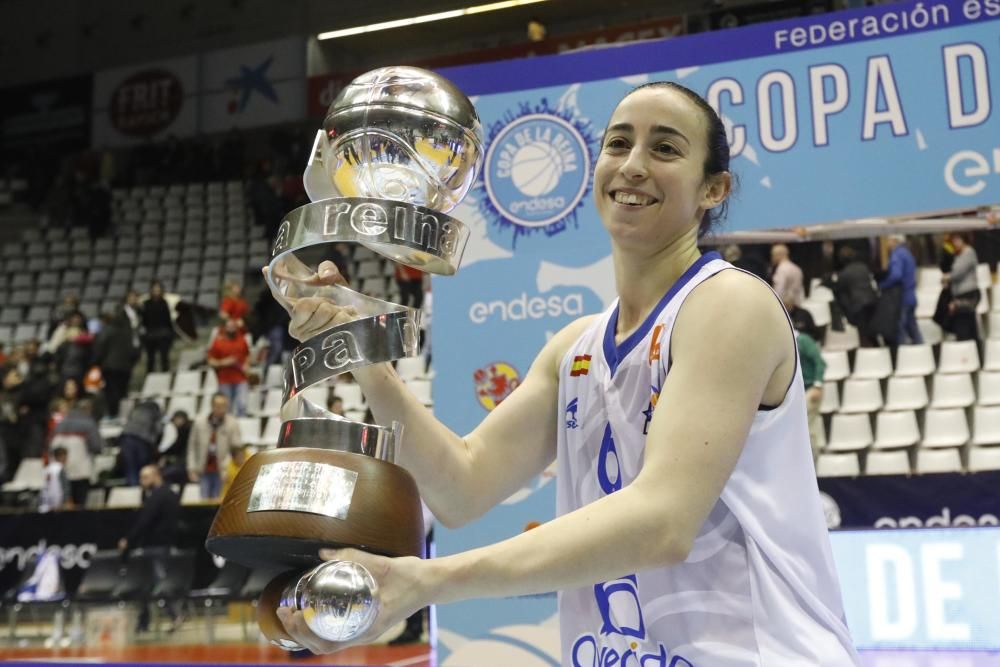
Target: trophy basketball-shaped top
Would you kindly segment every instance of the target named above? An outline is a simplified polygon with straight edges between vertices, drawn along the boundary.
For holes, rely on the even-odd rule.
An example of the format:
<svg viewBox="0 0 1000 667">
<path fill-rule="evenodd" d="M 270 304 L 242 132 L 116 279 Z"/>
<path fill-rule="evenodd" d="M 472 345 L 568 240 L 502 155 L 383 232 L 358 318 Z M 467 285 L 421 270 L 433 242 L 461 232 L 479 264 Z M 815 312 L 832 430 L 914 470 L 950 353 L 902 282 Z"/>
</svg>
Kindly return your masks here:
<svg viewBox="0 0 1000 667">
<path fill-rule="evenodd" d="M 362 634 L 377 614 L 377 583 L 358 563 L 321 562 L 318 549 L 352 547 L 387 556 L 422 556 L 424 532 L 419 494 L 412 476 L 394 463 L 404 425 L 381 426 L 350 421 L 306 400 L 301 392 L 354 369 L 418 354 L 419 312 L 336 285 L 317 284 L 317 268 L 336 243 L 356 243 L 394 261 L 434 274 L 455 274 L 468 237 L 466 226 L 448 215 L 473 185 L 483 160 L 483 132 L 473 105 L 452 83 L 433 73 L 412 67 L 387 67 L 364 74 L 347 85 L 333 102 L 314 143 L 303 181 L 312 203 L 293 210 L 284 219 L 275 238 L 268 276 L 271 290 L 288 304 L 301 297 L 322 297 L 357 310 L 358 318 L 317 334 L 296 348 L 286 368 L 279 446 L 250 457 L 225 495 L 205 543 L 210 552 L 249 567 L 287 568 L 262 595 L 258 613 L 262 630 L 275 644 L 294 646 L 272 612 L 278 603 L 303 609 L 312 629 L 329 640 L 346 640 Z"/>
</svg>

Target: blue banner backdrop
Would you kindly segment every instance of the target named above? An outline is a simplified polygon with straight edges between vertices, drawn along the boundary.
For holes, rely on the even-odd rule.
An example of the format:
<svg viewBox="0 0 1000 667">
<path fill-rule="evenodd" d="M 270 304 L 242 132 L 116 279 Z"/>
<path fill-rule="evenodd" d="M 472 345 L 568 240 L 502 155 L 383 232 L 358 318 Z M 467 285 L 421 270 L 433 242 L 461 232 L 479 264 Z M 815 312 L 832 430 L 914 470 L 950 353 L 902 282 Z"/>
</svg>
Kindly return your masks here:
<svg viewBox="0 0 1000 667">
<path fill-rule="evenodd" d="M 609 242 L 590 200 L 591 173 L 603 128 L 619 98 L 639 83 L 664 79 L 678 81 L 707 97 L 719 109 L 729 129 L 734 168 L 743 182 L 729 213 L 729 230 L 783 228 L 828 221 L 972 207 L 1000 202 L 1000 116 L 991 112 L 1000 90 L 999 0 L 888 5 L 590 52 L 470 66 L 442 72 L 473 97 L 489 140 L 483 176 L 454 215 L 471 226 L 472 236 L 458 277 L 435 280 L 434 393 L 437 415 L 458 433 L 468 432 L 517 386 L 545 339 L 580 315 L 606 309 L 615 297 Z M 559 665 L 554 596 L 539 598 L 459 603 L 440 609 L 439 653 L 442 666 Z M 470 527 L 438 533 L 440 553 L 452 553 L 504 539 L 554 516 L 554 488 L 551 469 Z M 520 443 L 510 443 L 512 457 Z"/>
</svg>

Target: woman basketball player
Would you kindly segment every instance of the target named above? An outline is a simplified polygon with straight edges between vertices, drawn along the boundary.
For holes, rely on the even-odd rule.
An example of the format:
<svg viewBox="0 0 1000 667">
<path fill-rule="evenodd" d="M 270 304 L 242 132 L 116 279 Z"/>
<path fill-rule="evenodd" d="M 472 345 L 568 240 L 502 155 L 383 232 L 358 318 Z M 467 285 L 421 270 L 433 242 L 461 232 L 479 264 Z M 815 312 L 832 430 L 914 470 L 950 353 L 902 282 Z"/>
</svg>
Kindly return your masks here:
<svg viewBox="0 0 1000 667">
<path fill-rule="evenodd" d="M 385 558 L 353 550 L 323 552 L 322 557 L 360 561 L 380 582 L 382 607 L 375 625 L 358 643 L 369 641 L 422 606 L 479 597 L 507 597 L 559 590 L 563 664 L 677 667 L 839 667 L 859 664 L 847 628 L 814 472 L 794 333 L 780 301 L 764 282 L 697 248 L 697 240 L 723 208 L 731 189 L 728 145 L 720 118 L 697 94 L 673 83 L 653 83 L 634 90 L 618 104 L 607 127 L 593 177 L 596 206 L 611 239 L 618 299 L 607 312 L 578 320 L 550 339 L 520 386 L 464 438 L 452 433 L 416 400 L 388 365 L 374 365 L 354 372 L 379 423 L 404 422 L 408 439 L 398 462 L 414 474 L 427 505 L 447 527 L 458 526 L 477 518 L 557 460 L 558 519 L 494 545 L 436 559 Z M 300 298 L 291 308 L 291 334 L 302 341 L 357 314 L 316 298 Z M 313 652 L 330 652 L 343 646 L 312 635 L 299 613 L 283 608 L 278 612 L 288 631 Z M 317 279 L 336 283 L 340 278 L 331 262 L 322 264 Z M 573 402 L 577 419 L 561 419 Z"/>
</svg>

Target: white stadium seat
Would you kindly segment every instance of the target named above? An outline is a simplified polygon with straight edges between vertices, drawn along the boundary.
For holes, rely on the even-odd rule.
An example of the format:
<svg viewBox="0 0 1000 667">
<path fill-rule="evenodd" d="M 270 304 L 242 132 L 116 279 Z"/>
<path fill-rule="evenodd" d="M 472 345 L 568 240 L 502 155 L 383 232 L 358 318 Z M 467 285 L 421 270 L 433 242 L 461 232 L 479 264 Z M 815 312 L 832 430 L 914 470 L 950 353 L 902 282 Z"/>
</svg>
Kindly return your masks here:
<svg viewBox="0 0 1000 667">
<path fill-rule="evenodd" d="M 911 473 L 909 455 L 906 451 L 900 450 L 895 451 L 882 451 L 869 453 L 866 463 L 865 475 L 907 475 Z"/>
<path fill-rule="evenodd" d="M 874 444 L 874 449 L 886 449 L 905 448 L 917 444 L 921 437 L 915 412 L 911 411 L 901 411 L 897 412 L 880 412 L 876 419 L 876 438 Z"/>
<path fill-rule="evenodd" d="M 953 409 L 927 410 L 925 414 L 922 447 L 927 448 L 946 448 L 963 446 L 969 441 L 970 435 L 965 410 L 958 408 Z"/>
</svg>

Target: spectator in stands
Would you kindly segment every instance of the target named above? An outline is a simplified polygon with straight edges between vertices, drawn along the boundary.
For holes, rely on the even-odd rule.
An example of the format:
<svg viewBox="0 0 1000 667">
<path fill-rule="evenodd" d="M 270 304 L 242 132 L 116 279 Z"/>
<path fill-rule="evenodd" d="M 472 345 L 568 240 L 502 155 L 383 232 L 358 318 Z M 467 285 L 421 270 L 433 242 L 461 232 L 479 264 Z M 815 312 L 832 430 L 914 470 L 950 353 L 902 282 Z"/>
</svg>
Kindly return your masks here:
<svg viewBox="0 0 1000 667">
<path fill-rule="evenodd" d="M 841 247 L 838 254 L 842 269 L 837 273 L 834 285 L 835 296 L 849 323 L 858 329 L 861 347 L 873 347 L 879 345 L 872 325 L 872 320 L 877 300 L 872 273 L 868 266 L 858 258 L 857 253 L 851 246 L 846 245 Z"/>
<path fill-rule="evenodd" d="M 253 330 L 255 338 L 265 337 L 268 342 L 267 365 L 281 364 L 284 352 L 291 346 L 287 331 L 290 321 L 287 311 L 275 300 L 269 289 L 262 289 L 254 307 Z"/>
<path fill-rule="evenodd" d="M 163 285 L 158 281 L 153 280 L 148 297 L 142 305 L 141 317 L 143 332 L 143 339 L 147 354 L 147 372 L 155 371 L 155 359 L 159 355 L 161 371 L 169 371 L 169 357 L 174 338 L 173 324 L 169 307 L 164 297 Z"/>
<path fill-rule="evenodd" d="M 98 426 L 92 415 L 92 401 L 85 397 L 78 400 L 77 404 L 70 409 L 54 430 L 51 446 L 64 448 L 67 452 L 66 474 L 69 481 L 73 503 L 78 507 L 84 507 L 94 465 L 94 458 L 104 449 L 104 442 L 99 432 Z"/>
<path fill-rule="evenodd" d="M 245 319 L 250 308 L 242 295 L 242 286 L 238 281 L 232 280 L 227 282 L 224 288 L 224 294 L 219 313 L 221 319 L 225 322 L 232 320 L 236 321 L 241 332 L 245 330 Z"/>
<path fill-rule="evenodd" d="M 77 402 L 82 396 L 80 384 L 75 378 L 67 378 L 62 382 L 60 392 L 58 397 L 66 402 L 66 408 L 69 409 L 75 406 Z"/>
<path fill-rule="evenodd" d="M 915 319 L 916 301 L 916 264 L 912 254 L 906 244 L 905 235 L 890 235 L 887 239 L 887 244 L 890 250 L 889 264 L 886 274 L 879 283 L 879 289 L 883 291 L 895 287 L 901 288 L 901 295 L 898 334 L 894 344 L 899 345 L 906 344 L 907 339 L 914 344 L 921 344 L 923 340 Z"/>
<path fill-rule="evenodd" d="M 768 280 L 769 271 L 766 262 L 753 254 L 744 254 L 740 246 L 733 244 L 729 244 L 723 250 L 723 256 L 726 261 L 732 264 L 736 267 L 750 272 L 764 280 Z"/>
<path fill-rule="evenodd" d="M 71 378 L 81 382 L 90 366 L 94 338 L 87 328 L 83 316 L 78 313 L 73 313 L 67 319 L 63 326 L 57 329 L 49 343 L 49 349 L 54 355 L 55 364 L 61 379 Z"/>
<path fill-rule="evenodd" d="M 331 394 L 330 398 L 329 398 L 327 407 L 329 412 L 340 416 L 344 416 L 344 407 L 343 400 L 341 397 Z"/>
<path fill-rule="evenodd" d="M 154 579 L 161 582 L 166 576 L 165 557 L 169 554 L 169 549 L 175 542 L 180 516 L 180 501 L 169 485 L 165 484 L 160 469 L 152 464 L 142 467 L 139 480 L 143 490 L 143 501 L 137 517 L 129 533 L 118 541 L 118 548 L 125 555 L 131 549 L 142 547 L 153 560 Z M 142 632 L 148 630 L 149 610 L 146 605 L 140 613 L 137 631 Z M 171 631 L 176 627 L 179 614 L 176 606 L 168 605 L 166 610 L 171 619 Z"/>
<path fill-rule="evenodd" d="M 4 459 L 6 470 L 6 478 L 0 473 L 0 480 L 13 478 L 21 459 L 20 446 L 21 435 L 19 420 L 20 392 L 23 378 L 16 366 L 9 366 L 4 373 L 0 385 L 0 443 L 5 451 L 0 456 Z"/>
<path fill-rule="evenodd" d="M 775 244 L 771 249 L 772 276 L 771 281 L 774 288 L 780 298 L 786 305 L 791 304 L 796 307 L 800 306 L 804 298 L 803 273 L 800 267 L 790 260 L 788 247 L 784 244 Z"/>
<path fill-rule="evenodd" d="M 5 350 L 6 346 L 5 342 L 0 341 L 0 368 L 3 368 L 7 363 L 8 358 Z"/>
<path fill-rule="evenodd" d="M 189 481 L 200 483 L 202 499 L 218 498 L 221 491 L 221 473 L 227 464 L 231 449 L 242 444 L 242 439 L 239 424 L 235 418 L 229 414 L 229 400 L 226 395 L 220 392 L 212 396 L 210 414 L 197 417 L 193 423 L 187 451 L 187 465 Z"/>
<path fill-rule="evenodd" d="M 394 276 L 400 291 L 400 304 L 405 306 L 420 309 L 423 301 L 423 285 L 424 273 L 418 269 L 397 263 L 394 272 Z"/>
<path fill-rule="evenodd" d="M 20 387 L 18 414 L 20 429 L 20 448 L 22 457 L 31 458 L 41 457 L 47 440 L 49 413 L 49 404 L 55 389 L 50 380 L 50 369 L 43 356 L 36 355 L 28 367 L 28 373 Z"/>
<path fill-rule="evenodd" d="M 72 292 L 68 292 L 64 294 L 62 303 L 54 310 L 47 335 L 50 338 L 57 328 L 62 324 L 68 320 L 71 315 L 79 314 L 82 319 L 85 319 L 80 307 L 79 300 L 76 294 Z"/>
<path fill-rule="evenodd" d="M 72 506 L 71 490 L 65 467 L 67 460 L 67 451 L 64 447 L 58 446 L 52 450 L 52 456 L 44 471 L 44 477 L 39 499 L 39 512 L 44 513 L 50 511 L 64 509 Z"/>
<path fill-rule="evenodd" d="M 142 327 L 142 306 L 139 293 L 135 290 L 129 290 L 127 294 L 123 310 L 129 321 L 131 331 L 133 335 L 133 345 L 139 348 L 140 341 L 139 334 Z"/>
<path fill-rule="evenodd" d="M 233 481 L 246 461 L 252 453 L 249 450 L 249 446 L 245 444 L 234 445 L 230 450 L 230 456 L 225 468 L 225 472 L 223 478 L 223 484 L 221 492 L 221 497 L 225 497 Z"/>
<path fill-rule="evenodd" d="M 800 331 L 795 331 L 805 391 L 810 440 L 813 452 L 814 463 L 818 458 L 819 454 L 826 445 L 825 431 L 820 409 L 823 393 L 823 379 L 826 369 L 826 365 L 817 342 L 809 335 Z"/>
<path fill-rule="evenodd" d="M 943 277 L 951 291 L 951 301 L 948 308 L 951 316 L 951 330 L 959 341 L 968 340 L 978 340 L 978 320 L 976 310 L 981 297 L 977 275 L 978 258 L 975 249 L 971 246 L 969 235 L 964 233 L 952 234 L 950 240 L 955 252 L 951 272 Z"/>
<path fill-rule="evenodd" d="M 167 431 L 174 431 L 163 435 L 167 440 L 167 448 L 161 451 L 159 465 L 163 473 L 164 478 L 170 483 L 182 486 L 188 482 L 187 463 L 187 451 L 191 430 L 192 423 L 187 412 L 179 410 L 172 415 Z"/>
<path fill-rule="evenodd" d="M 162 414 L 161 407 L 154 401 L 148 400 L 139 403 L 132 408 L 118 441 L 123 468 L 127 484 L 132 487 L 138 484 L 141 469 L 153 461 L 153 454 L 161 438 L 162 430 L 161 424 Z"/>
<path fill-rule="evenodd" d="M 249 388 L 248 380 L 249 362 L 249 345 L 236 320 L 230 319 L 223 324 L 222 333 L 214 338 L 207 352 L 207 362 L 217 372 L 219 392 L 228 397 L 236 414 L 241 417 L 246 416 L 246 405 Z"/>
<path fill-rule="evenodd" d="M 104 383 L 104 396 L 106 401 L 108 417 L 118 418 L 121 400 L 126 397 L 133 369 L 141 354 L 137 339 L 137 335 L 127 311 L 129 307 L 126 303 L 117 314 L 112 316 L 96 337 L 94 345 L 94 362 L 100 369 Z"/>
</svg>

